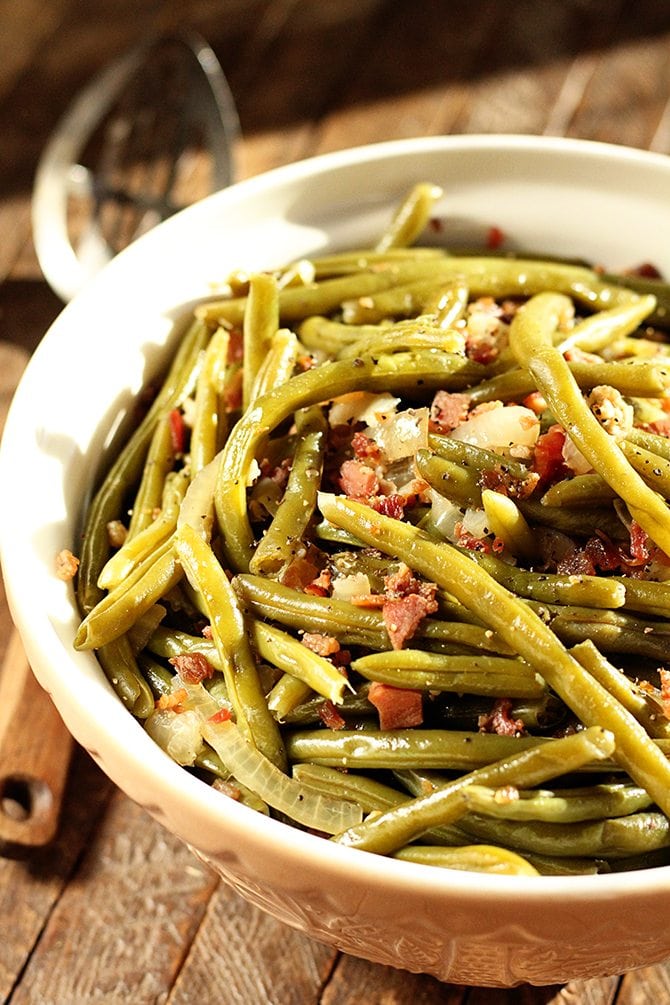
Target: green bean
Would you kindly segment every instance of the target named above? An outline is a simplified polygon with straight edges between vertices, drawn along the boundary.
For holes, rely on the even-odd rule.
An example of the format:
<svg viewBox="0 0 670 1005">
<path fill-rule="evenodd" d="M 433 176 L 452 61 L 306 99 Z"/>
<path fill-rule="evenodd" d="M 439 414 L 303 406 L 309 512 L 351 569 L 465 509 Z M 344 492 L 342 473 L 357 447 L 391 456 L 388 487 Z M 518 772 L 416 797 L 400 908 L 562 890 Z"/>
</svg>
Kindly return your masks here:
<svg viewBox="0 0 670 1005">
<path fill-rule="evenodd" d="M 98 578 L 98 584 L 101 588 L 110 590 L 122 583 L 140 564 L 146 560 L 169 539 L 176 527 L 179 508 L 189 483 L 189 475 L 184 471 L 170 473 L 166 479 L 161 511 L 151 523 L 133 537 L 127 539 L 117 552 L 113 554 L 102 569 Z"/>
<path fill-rule="evenodd" d="M 418 183 L 411 190 L 397 208 L 391 221 L 375 246 L 375 250 L 383 253 L 392 248 L 405 247 L 412 245 L 424 229 L 429 221 L 432 208 L 441 197 L 443 193 L 439 186 L 427 183 Z"/>
<path fill-rule="evenodd" d="M 556 636 L 527 605 L 497 583 L 480 567 L 446 543 L 436 543 L 415 527 L 381 515 L 356 502 L 322 494 L 319 507 L 326 518 L 352 531 L 369 544 L 406 562 L 409 567 L 444 589 L 480 617 L 534 667 L 586 726 L 601 724 L 616 737 L 616 758 L 636 782 L 646 788 L 662 809 L 670 808 L 670 765 L 634 718 L 596 682 L 566 650 Z"/>
<path fill-rule="evenodd" d="M 626 438 L 628 442 L 646 449 L 669 461 L 670 461 L 670 438 L 641 429 L 637 427 L 633 427 L 627 434 Z"/>
<path fill-rule="evenodd" d="M 182 574 L 174 549 L 174 534 L 129 574 L 127 578 L 103 597 L 89 612 L 81 623 L 75 636 L 74 647 L 78 650 L 96 649 L 120 638 L 155 604 L 178 582 Z"/>
<path fill-rule="evenodd" d="M 249 292 L 245 302 L 243 315 L 236 320 L 243 323 L 244 346 L 243 381 L 243 404 L 245 408 L 251 403 L 253 386 L 271 344 L 272 339 L 279 327 L 279 302 L 276 278 L 266 273 L 255 273 L 249 277 Z"/>
<path fill-rule="evenodd" d="M 124 705 L 139 719 L 146 719 L 154 709 L 154 698 L 149 686 L 143 677 L 131 650 L 127 638 L 120 638 L 100 647 L 97 653 L 98 659 L 107 678 Z"/>
<path fill-rule="evenodd" d="M 529 468 L 521 462 L 467 442 L 445 435 L 430 433 L 428 439 L 429 448 L 442 459 L 454 462 L 467 468 L 471 468 L 478 474 L 485 471 L 500 471 L 509 480 L 519 483 L 522 495 L 533 488 L 538 479 Z"/>
<path fill-rule="evenodd" d="M 338 353 L 338 359 L 352 359 L 360 356 L 391 352 L 426 350 L 434 349 L 446 352 L 464 353 L 464 339 L 462 333 L 452 329 L 437 328 L 434 323 L 428 324 L 418 319 L 411 327 L 402 328 L 400 324 L 377 330 L 376 335 L 367 337 L 346 345 Z"/>
<path fill-rule="evenodd" d="M 628 654 L 660 660 L 667 660 L 669 628 L 665 622 L 639 619 L 625 613 L 574 607 L 549 609 L 547 604 L 545 611 L 553 631 L 566 645 L 573 645 L 589 639 L 604 653 Z"/>
<path fill-rule="evenodd" d="M 363 682 L 357 687 L 355 692 L 345 692 L 342 702 L 336 709 L 339 714 L 351 728 L 357 728 L 378 717 L 377 711 L 368 699 L 369 683 Z M 323 725 L 324 699 L 312 692 L 301 704 L 297 704 L 283 714 L 282 720 L 286 725 L 298 728 L 317 726 Z M 275 710 L 275 715 L 279 718 L 278 714 Z"/>
<path fill-rule="evenodd" d="M 219 658 L 217 648 L 213 640 L 192 635 L 173 629 L 158 627 L 153 633 L 147 644 L 147 648 L 156 655 L 169 659 L 184 653 L 198 652 L 205 656 L 210 664 L 217 670 L 222 671 L 224 665 Z"/>
<path fill-rule="evenodd" d="M 321 481 L 327 431 L 327 425 L 321 408 L 314 406 L 298 413 L 296 419 L 298 441 L 285 492 L 271 523 L 257 547 L 249 563 L 250 570 L 253 574 L 278 575 L 303 548 L 302 539 L 315 511 L 317 494 Z"/>
<path fill-rule="evenodd" d="M 127 540 L 131 538 L 151 524 L 160 508 L 167 474 L 173 469 L 175 458 L 172 437 L 172 426 L 169 412 L 158 419 L 151 442 L 140 485 L 133 504 L 128 530 Z"/>
<path fill-rule="evenodd" d="M 243 618 L 238 606 L 237 598 L 227 577 L 208 544 L 186 523 L 177 531 L 176 546 L 180 561 L 192 587 L 201 594 L 209 616 L 212 634 L 223 669 L 224 677 L 237 722 L 246 738 L 275 765 L 285 771 L 286 757 L 278 727 L 267 707 Z"/>
<path fill-rule="evenodd" d="M 511 565 L 493 556 L 478 552 L 470 552 L 470 558 L 484 569 L 499 583 L 518 596 L 548 604 L 567 604 L 587 607 L 604 608 L 621 608 L 626 600 L 626 588 L 622 582 L 589 575 L 568 575 L 528 572 Z"/>
<path fill-rule="evenodd" d="M 232 430 L 222 454 L 215 498 L 217 516 L 223 535 L 227 560 L 236 571 L 246 571 L 253 553 L 254 542 L 247 512 L 246 491 L 251 478 L 252 465 L 265 437 L 283 421 L 300 409 L 354 390 L 377 390 L 392 391 L 420 386 L 426 389 L 462 384 L 472 377 L 472 364 L 458 355 L 430 352 L 413 354 L 400 353 L 351 361 L 345 360 L 328 363 L 295 376 L 288 384 L 275 389 L 255 401 Z"/>
<path fill-rule="evenodd" d="M 628 443 L 624 440 L 620 445 L 621 451 L 632 466 L 650 487 L 660 494 L 666 499 L 670 498 L 670 462 L 643 447 Z"/>
<path fill-rule="evenodd" d="M 339 843 L 384 854 L 396 851 L 433 827 L 453 823 L 467 812 L 467 787 L 475 783 L 499 787 L 509 784 L 526 787 L 535 785 L 581 766 L 591 760 L 606 758 L 614 751 L 613 735 L 599 727 L 591 727 L 571 736 L 537 745 L 510 755 L 459 777 L 430 793 L 415 798 L 390 810 L 369 818 L 335 838 Z M 488 736 L 488 739 L 500 740 L 509 738 Z"/>
<path fill-rule="evenodd" d="M 661 813 L 647 811 L 610 819 L 570 824 L 506 821 L 498 819 L 494 821 L 470 812 L 460 823 L 463 830 L 482 841 L 495 841 L 521 851 L 556 856 L 581 856 L 615 858 L 646 853 L 670 846 L 670 821 Z M 466 803 L 469 796 L 465 793 Z"/>
<path fill-rule="evenodd" d="M 224 389 L 230 338 L 225 328 L 219 328 L 212 336 L 205 352 L 202 368 L 197 380 L 195 392 L 195 409 L 190 444 L 190 469 L 192 478 L 209 463 L 219 451 L 225 438 L 227 418 L 221 400 Z"/>
<path fill-rule="evenodd" d="M 617 339 L 632 334 L 657 306 L 654 296 L 642 295 L 639 300 L 607 310 L 603 310 L 584 319 L 574 327 L 570 334 L 556 346 L 563 354 L 569 349 L 575 347 L 587 352 L 597 353 Z"/>
<path fill-rule="evenodd" d="M 538 790 L 498 789 L 475 785 L 468 788 L 468 802 L 471 812 L 498 819 L 519 821 L 536 820 L 548 823 L 570 823 L 624 816 L 647 809 L 654 804 L 645 790 L 628 782 L 605 783 L 574 789 Z"/>
<path fill-rule="evenodd" d="M 153 695 L 157 697 L 171 693 L 174 674 L 145 652 L 138 654 L 137 660 L 138 666 L 144 678 L 151 689 Z"/>
<path fill-rule="evenodd" d="M 498 539 L 502 541 L 507 552 L 514 557 L 530 561 L 537 556 L 537 544 L 536 537 L 513 498 L 490 489 L 483 489 L 481 495 L 482 503 L 490 532 Z"/>
<path fill-rule="evenodd" d="M 414 262 L 440 258 L 444 258 L 446 254 L 444 249 L 437 247 L 413 246 L 405 248 L 390 248 L 383 252 L 367 248 L 357 250 L 338 252 L 312 258 L 311 261 L 316 279 L 348 274 L 366 270 L 382 269 L 400 262 Z"/>
<path fill-rule="evenodd" d="M 551 485 L 544 494 L 540 501 L 543 505 L 554 507 L 564 506 L 578 508 L 583 507 L 598 506 L 611 501 L 617 497 L 616 491 L 604 480 L 600 474 L 593 472 L 566 478 Z"/>
<path fill-rule="evenodd" d="M 252 639 L 258 654 L 267 662 L 302 681 L 312 689 L 336 704 L 340 704 L 348 681 L 330 661 L 319 655 L 288 634 L 272 626 L 255 621 L 252 626 Z"/>
<path fill-rule="evenodd" d="M 282 328 L 276 331 L 271 340 L 264 358 L 259 367 L 250 393 L 252 401 L 276 387 L 283 385 L 293 374 L 299 352 L 299 345 L 297 337 L 290 329 Z"/>
<path fill-rule="evenodd" d="M 510 344 L 521 365 L 527 365 L 552 413 L 593 468 L 612 486 L 627 505 L 632 516 L 663 550 L 670 553 L 670 516 L 667 507 L 634 470 L 610 435 L 602 427 L 585 402 L 562 355 L 551 345 L 551 334 L 556 326 L 556 317 L 564 308 L 564 298 L 551 294 L 540 294 L 529 301 L 515 317 L 510 328 Z"/>
<path fill-rule="evenodd" d="M 670 386 L 668 367 L 657 362 L 629 362 L 625 361 L 603 362 L 587 362 L 571 361 L 564 364 L 579 387 L 586 390 L 602 384 L 614 386 L 627 396 L 656 398 L 665 394 Z M 520 400 L 537 389 L 537 380 L 528 370 L 513 368 L 483 381 L 468 391 L 471 404 L 476 405 L 496 400 L 513 401 Z"/>
<path fill-rule="evenodd" d="M 346 315 L 345 320 L 355 323 L 375 322 L 398 313 L 406 315 L 413 310 L 412 284 L 420 284 L 422 297 L 434 296 L 445 282 L 459 280 L 467 282 L 472 296 L 529 296 L 550 288 L 568 294 L 595 310 L 637 301 L 637 296 L 620 285 L 604 283 L 594 271 L 583 267 L 518 259 L 513 261 L 488 257 L 434 257 L 436 258 L 399 260 L 381 269 L 362 270 L 354 274 L 325 280 L 303 287 L 287 288 L 279 292 L 280 323 L 290 324 L 316 314 L 330 314 L 350 302 L 360 315 L 360 319 Z M 196 309 L 196 317 L 208 324 L 224 322 L 242 324 L 246 307 L 246 297 L 206 302 Z M 375 304 L 376 294 L 393 289 L 392 298 L 401 311 L 388 309 L 387 304 Z"/>
<path fill-rule="evenodd" d="M 312 688 L 303 681 L 289 673 L 284 673 L 267 695 L 267 706 L 279 723 L 284 722 L 288 716 L 307 701 L 314 693 Z M 318 702 L 322 704 L 321 695 Z"/>
<path fill-rule="evenodd" d="M 435 314 L 436 321 L 439 327 L 446 329 L 450 328 L 463 318 L 468 304 L 469 290 L 467 283 L 459 278 L 450 281 L 441 286 L 432 299 L 428 298 L 424 306 L 427 314 Z"/>
<path fill-rule="evenodd" d="M 614 578 L 624 586 L 626 595 L 625 608 L 634 611 L 657 617 L 666 618 L 670 615 L 670 582 L 660 582 L 641 580 L 627 575 Z"/>
<path fill-rule="evenodd" d="M 586 670 L 590 673 L 634 715 L 653 738 L 670 738 L 670 721 L 664 716 L 659 702 L 655 703 L 641 687 L 627 677 L 624 672 L 610 664 L 589 639 L 573 647 L 572 652 Z"/>
<path fill-rule="evenodd" d="M 98 576 L 110 552 L 107 528 L 108 523 L 117 517 L 122 508 L 123 500 L 129 488 L 140 477 L 149 443 L 159 417 L 181 403 L 188 395 L 195 381 L 199 367 L 201 350 L 209 336 L 206 326 L 197 320 L 190 327 L 182 339 L 163 385 L 151 408 L 118 457 L 98 490 L 88 511 L 79 555 L 80 559 L 77 588 L 77 598 L 82 614 L 87 614 L 103 595 L 97 584 Z"/>
<path fill-rule="evenodd" d="M 395 859 L 437 867 L 469 871 L 482 872 L 495 875 L 534 876 L 540 875 L 538 870 L 526 859 L 514 852 L 492 844 L 477 844 L 450 848 L 441 846 L 409 845 L 392 854 Z"/>
<path fill-rule="evenodd" d="M 503 657 L 479 656 L 449 656 L 412 649 L 404 649 L 398 651 L 369 654 L 354 660 L 351 665 L 351 669 L 367 679 L 397 686 L 437 692 L 443 691 L 494 696 L 502 694 L 508 697 L 539 697 L 545 692 L 545 684 L 524 661 Z"/>
<path fill-rule="evenodd" d="M 667 282 L 661 279 L 639 276 L 632 274 L 612 274 L 604 273 L 602 277 L 604 282 L 611 283 L 630 289 L 641 297 L 652 296 L 656 302 L 656 306 L 653 312 L 647 319 L 649 323 L 660 327 L 667 328 L 670 321 L 670 288 Z"/>
</svg>

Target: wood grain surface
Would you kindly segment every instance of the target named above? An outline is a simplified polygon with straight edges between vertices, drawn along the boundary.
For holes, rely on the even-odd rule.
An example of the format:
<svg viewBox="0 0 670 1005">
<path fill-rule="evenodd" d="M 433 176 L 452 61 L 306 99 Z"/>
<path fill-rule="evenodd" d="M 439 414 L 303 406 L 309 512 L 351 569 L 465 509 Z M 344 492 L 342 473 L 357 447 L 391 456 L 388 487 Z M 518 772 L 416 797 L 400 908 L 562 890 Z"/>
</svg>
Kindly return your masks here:
<svg viewBox="0 0 670 1005">
<path fill-rule="evenodd" d="M 238 105 L 243 135 L 238 161 L 239 178 L 306 156 L 371 141 L 437 133 L 522 132 L 592 138 L 670 153 L 670 4 L 651 0 L 444 0 L 46 0 L 0 0 L 0 422 L 25 362 L 62 306 L 41 277 L 31 240 L 30 197 L 37 159 L 51 131 L 75 94 L 103 64 L 151 31 L 190 26 L 208 39 L 222 63 Z M 116 789 L 81 749 L 75 748 L 55 842 L 21 857 L 0 856 L 0 1001 L 14 1005 L 150 1005 L 354 1005 L 502 1005 L 515 1001 L 524 1005 L 659 1005 L 670 1000 L 670 965 L 561 987 L 500 990 L 455 987 L 341 955 L 272 920 L 230 891 L 184 847 Z M 0 586 L 0 661 L 8 648 L 11 624 Z"/>
</svg>

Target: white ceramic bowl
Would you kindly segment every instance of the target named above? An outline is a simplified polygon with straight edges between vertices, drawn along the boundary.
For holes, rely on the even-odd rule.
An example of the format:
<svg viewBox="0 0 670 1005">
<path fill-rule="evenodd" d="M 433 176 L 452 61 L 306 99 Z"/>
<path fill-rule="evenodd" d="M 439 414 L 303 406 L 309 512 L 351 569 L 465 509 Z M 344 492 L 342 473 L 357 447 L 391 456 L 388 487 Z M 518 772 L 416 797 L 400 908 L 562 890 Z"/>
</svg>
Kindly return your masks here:
<svg viewBox="0 0 670 1005">
<path fill-rule="evenodd" d="M 650 260 L 670 272 L 670 160 L 661 156 L 577 141 L 494 136 L 438 138 L 396 142 L 338 153 L 289 166 L 225 190 L 158 227 L 112 262 L 59 317 L 35 353 L 13 403 L 0 456 L 0 530 L 3 566 L 11 609 L 38 679 L 53 697 L 69 729 L 117 784 L 205 858 L 239 893 L 278 918 L 348 952 L 398 967 L 431 973 L 447 981 L 484 985 L 543 984 L 621 972 L 670 955 L 670 867 L 610 876 L 566 878 L 509 878 L 448 871 L 395 861 L 338 846 L 266 818 L 228 800 L 169 761 L 119 703 L 91 654 L 73 652 L 72 641 L 78 619 L 71 589 L 53 576 L 54 556 L 64 545 L 76 549 L 79 515 L 99 461 L 120 416 L 159 363 L 175 315 L 185 303 L 204 296 L 234 267 L 271 267 L 326 247 L 363 245 L 380 233 L 391 209 L 413 181 L 431 180 L 444 186 L 444 213 L 477 231 L 494 223 L 523 248 L 596 259 L 615 269 Z"/>
</svg>

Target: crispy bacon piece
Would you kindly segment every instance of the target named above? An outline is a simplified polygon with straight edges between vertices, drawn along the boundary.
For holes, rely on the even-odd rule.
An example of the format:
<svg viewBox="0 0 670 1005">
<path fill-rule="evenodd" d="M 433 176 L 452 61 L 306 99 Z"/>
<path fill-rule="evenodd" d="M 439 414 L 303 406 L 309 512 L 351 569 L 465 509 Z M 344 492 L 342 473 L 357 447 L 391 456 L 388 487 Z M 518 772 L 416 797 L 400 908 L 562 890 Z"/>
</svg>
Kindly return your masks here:
<svg viewBox="0 0 670 1005">
<path fill-rule="evenodd" d="M 388 495 L 377 495 L 371 496 L 364 500 L 367 504 L 377 512 L 383 515 L 396 519 L 402 519 L 404 515 L 404 510 L 408 500 L 403 496 L 397 493 L 392 493 Z"/>
<path fill-rule="evenodd" d="M 197 652 L 192 652 L 179 655 L 169 659 L 170 664 L 174 666 L 184 683 L 191 684 L 197 684 L 206 679 L 210 679 L 214 673 L 214 669 L 204 654 Z"/>
<path fill-rule="evenodd" d="M 423 705 L 421 692 L 412 689 L 400 688 L 380 682 L 373 682 L 370 686 L 368 693 L 368 699 L 378 711 L 380 729 L 389 730 L 414 727 L 423 724 Z"/>
<path fill-rule="evenodd" d="M 544 485 L 566 476 L 568 472 L 565 465 L 562 451 L 566 435 L 561 426 L 554 424 L 543 434 L 539 436 L 533 451 L 533 470 L 539 477 L 540 482 Z"/>
<path fill-rule="evenodd" d="M 525 725 L 521 719 L 513 719 L 511 715 L 512 703 L 509 698 L 501 698 L 496 700 L 492 709 L 487 715 L 480 716 L 478 720 L 479 731 L 483 733 L 493 733 L 503 736 L 516 736 L 526 734 Z"/>
<path fill-rule="evenodd" d="M 305 632 L 302 637 L 302 644 L 315 653 L 324 657 L 328 657 L 340 651 L 340 644 L 335 637 L 317 633 L 311 633 Z"/>
<path fill-rule="evenodd" d="M 482 471 L 479 480 L 482 487 L 495 491 L 514 499 L 526 499 L 531 495 L 539 481 L 540 477 L 538 473 L 529 471 L 527 476 L 520 478 L 512 476 L 507 466 L 503 462 L 495 467 Z"/>
<path fill-rule="evenodd" d="M 659 668 L 659 674 L 661 689 L 661 699 L 663 714 L 667 719 L 670 719 L 670 670 L 662 668 Z"/>
<path fill-rule="evenodd" d="M 55 562 L 57 578 L 66 582 L 72 580 L 76 574 L 81 561 L 68 549 L 62 549 L 56 556 Z"/>
<path fill-rule="evenodd" d="M 309 594 L 319 596 L 327 596 L 330 594 L 332 579 L 332 574 L 330 570 L 325 567 L 321 572 L 313 581 L 305 586 L 304 591 Z"/>
<path fill-rule="evenodd" d="M 170 710 L 176 713 L 184 712 L 183 703 L 187 700 L 188 696 L 185 688 L 180 688 L 173 692 L 161 695 L 156 702 L 156 708 L 159 710 Z"/>
<path fill-rule="evenodd" d="M 380 487 L 378 477 L 373 469 L 359 460 L 345 460 L 340 469 L 340 487 L 348 498 L 364 498 L 377 495 Z"/>
<path fill-rule="evenodd" d="M 422 620 L 437 609 L 437 602 L 417 593 L 412 593 L 396 599 L 389 599 L 382 605 L 382 615 L 393 649 L 401 649 L 406 641 L 413 637 Z"/>
<path fill-rule="evenodd" d="M 319 717 L 325 726 L 329 729 L 337 731 L 345 728 L 346 722 L 330 699 L 326 699 L 319 708 Z"/>
<path fill-rule="evenodd" d="M 291 588 L 299 590 L 304 590 L 309 584 L 313 583 L 319 571 L 316 565 L 303 556 L 297 556 L 288 564 L 281 577 L 281 583 Z"/>
<path fill-rule="evenodd" d="M 650 543 L 648 535 L 637 522 L 633 520 L 630 527 L 630 550 L 633 561 L 641 565 L 646 563 L 651 559 Z"/>
<path fill-rule="evenodd" d="M 376 463 L 380 460 L 381 454 L 380 447 L 373 439 L 360 430 L 355 432 L 351 440 L 351 444 L 355 457 L 360 460 L 372 460 Z"/>
<path fill-rule="evenodd" d="M 449 433 L 464 421 L 468 414 L 470 402 L 469 395 L 462 393 L 452 393 L 442 390 L 438 390 L 433 399 L 430 410 L 430 427 L 432 431 L 443 434 Z"/>
</svg>

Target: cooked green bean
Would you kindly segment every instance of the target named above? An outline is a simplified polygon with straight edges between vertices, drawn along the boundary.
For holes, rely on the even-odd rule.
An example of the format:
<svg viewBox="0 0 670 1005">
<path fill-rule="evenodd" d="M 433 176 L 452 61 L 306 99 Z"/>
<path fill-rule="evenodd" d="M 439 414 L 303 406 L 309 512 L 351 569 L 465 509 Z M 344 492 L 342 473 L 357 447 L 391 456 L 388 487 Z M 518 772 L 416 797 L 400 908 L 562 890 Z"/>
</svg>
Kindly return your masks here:
<svg viewBox="0 0 670 1005">
<path fill-rule="evenodd" d="M 561 341 L 557 347 L 563 353 L 575 346 L 585 352 L 598 353 L 616 339 L 632 334 L 653 311 L 656 306 L 656 298 L 649 295 L 642 295 L 639 300 L 607 310 L 603 310 L 588 317 L 576 324 L 568 336 Z"/>
<path fill-rule="evenodd" d="M 229 696 L 235 712 L 236 720 L 248 740 L 275 765 L 285 768 L 286 757 L 280 734 L 275 721 L 269 711 L 261 688 L 256 666 L 250 646 L 245 624 L 234 593 L 227 577 L 205 541 L 188 525 L 184 525 L 177 534 L 176 545 L 180 561 L 191 584 L 202 596 L 209 615 L 212 634 L 222 666 Z"/>
<path fill-rule="evenodd" d="M 613 783 L 602 783 L 575 789 L 538 790 L 528 789 L 495 789 L 477 785 L 470 786 L 468 790 L 468 802 L 471 812 L 498 819 L 521 821 L 537 820 L 547 823 L 571 823 L 625 816 L 647 809 L 653 804 L 645 790 L 628 782 L 620 781 Z"/>
<path fill-rule="evenodd" d="M 243 406 L 247 407 L 252 401 L 253 386 L 270 347 L 272 339 L 280 325 L 279 320 L 279 303 L 276 279 L 268 273 L 254 273 L 249 280 L 249 291 L 245 303 L 243 317 L 236 319 L 243 322 L 243 330 L 245 350 L 243 369 Z"/>
<path fill-rule="evenodd" d="M 288 634 L 272 626 L 254 622 L 252 629 L 253 642 L 259 655 L 267 662 L 302 681 L 315 691 L 339 705 L 348 682 L 330 661 L 319 655 Z"/>
<path fill-rule="evenodd" d="M 539 875 L 538 870 L 526 859 L 514 852 L 491 844 L 478 844 L 449 848 L 441 846 L 409 845 L 394 853 L 393 857 L 399 860 L 452 869 L 482 872 L 497 875 L 512 875 L 535 876 Z"/>
<path fill-rule="evenodd" d="M 319 507 L 329 520 L 354 532 L 370 545 L 398 557 L 446 590 L 481 617 L 526 660 L 532 665 L 587 726 L 599 724 L 612 731 L 616 739 L 616 758 L 638 784 L 643 785 L 664 811 L 670 809 L 670 765 L 639 724 L 602 686 L 597 683 L 565 649 L 556 636 L 531 609 L 498 584 L 474 563 L 447 544 L 437 544 L 415 527 L 370 511 L 356 502 L 322 494 Z"/>
<path fill-rule="evenodd" d="M 279 328 L 272 337 L 265 356 L 258 369 L 250 394 L 252 401 L 276 387 L 283 385 L 292 375 L 294 371 L 299 352 L 299 345 L 297 337 L 291 330 L 284 328 Z"/>
<path fill-rule="evenodd" d="M 350 847 L 362 848 L 381 854 L 388 854 L 407 844 L 433 827 L 452 823 L 464 816 L 467 811 L 467 788 L 474 783 L 499 787 L 509 784 L 526 787 L 540 783 L 581 766 L 591 760 L 609 757 L 615 748 L 612 734 L 598 727 L 590 727 L 580 733 L 523 750 L 463 775 L 425 795 L 417 797 L 390 810 L 368 818 L 362 823 L 337 836 L 335 840 Z"/>
<path fill-rule="evenodd" d="M 193 477 L 212 460 L 221 448 L 227 432 L 227 418 L 222 402 L 222 397 L 224 389 L 230 338 L 225 328 L 219 328 L 213 335 L 205 352 L 203 365 L 197 381 L 195 393 L 195 407 L 190 444 L 190 472 Z"/>
<path fill-rule="evenodd" d="M 423 182 L 415 185 L 400 204 L 387 228 L 376 244 L 375 250 L 383 253 L 392 248 L 405 247 L 414 243 L 429 222 L 431 211 L 434 205 L 442 196 L 442 189 L 438 186 Z"/>
<path fill-rule="evenodd" d="M 321 408 L 315 406 L 298 412 L 296 417 L 297 445 L 284 495 L 270 524 L 249 562 L 251 573 L 274 576 L 305 548 L 301 540 L 315 512 L 317 493 L 321 482 L 327 427 Z"/>
<path fill-rule="evenodd" d="M 571 361 L 564 364 L 579 387 L 586 390 L 598 385 L 612 385 L 628 396 L 657 398 L 666 394 L 670 385 L 670 373 L 667 366 L 655 361 L 643 362 L 622 361 L 590 363 Z M 473 404 L 480 404 L 491 401 L 518 401 L 537 389 L 536 377 L 526 369 L 509 369 L 472 388 L 468 393 Z"/>
<path fill-rule="evenodd" d="M 493 696 L 503 694 L 508 697 L 539 697 L 545 692 L 544 682 L 522 661 L 504 657 L 482 656 L 449 656 L 412 649 L 405 649 L 400 651 L 369 654 L 353 661 L 350 668 L 367 679 L 397 686 L 436 692 L 445 691 Z"/>
<path fill-rule="evenodd" d="M 580 507 L 601 506 L 617 498 L 617 492 L 604 480 L 600 474 L 594 472 L 575 476 L 556 482 L 548 488 L 540 500 L 543 505 L 553 506 Z"/>
<path fill-rule="evenodd" d="M 129 539 L 150 525 L 161 505 L 166 477 L 173 467 L 175 461 L 170 413 L 168 413 L 159 418 L 152 438 L 140 485 L 133 504 L 128 530 Z"/>
</svg>

